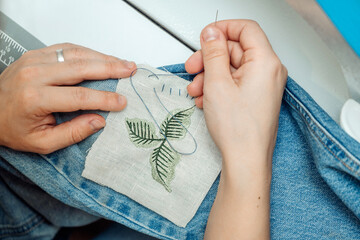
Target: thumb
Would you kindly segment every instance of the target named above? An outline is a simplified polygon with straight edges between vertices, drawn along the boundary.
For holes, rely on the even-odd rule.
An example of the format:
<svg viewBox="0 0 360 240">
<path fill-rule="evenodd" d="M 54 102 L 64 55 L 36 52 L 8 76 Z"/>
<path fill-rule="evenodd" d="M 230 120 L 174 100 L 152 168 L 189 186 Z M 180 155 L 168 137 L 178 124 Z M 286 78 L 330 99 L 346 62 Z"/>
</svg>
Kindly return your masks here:
<svg viewBox="0 0 360 240">
<path fill-rule="evenodd" d="M 210 82 L 216 81 L 222 79 L 231 79 L 230 66 L 230 56 L 229 56 L 227 40 L 225 36 L 221 30 L 214 26 L 208 26 L 201 32 L 201 43 L 203 59 L 205 77 L 205 81 Z"/>
<path fill-rule="evenodd" d="M 72 121 L 65 122 L 54 127 L 44 130 L 43 139 L 42 137 L 43 142 L 42 146 L 45 146 L 42 152 L 49 153 L 61 149 L 79 142 L 83 140 L 103 128 L 106 124 L 105 119 L 99 115 L 95 114 L 85 114 L 77 117 L 71 120 Z"/>
</svg>

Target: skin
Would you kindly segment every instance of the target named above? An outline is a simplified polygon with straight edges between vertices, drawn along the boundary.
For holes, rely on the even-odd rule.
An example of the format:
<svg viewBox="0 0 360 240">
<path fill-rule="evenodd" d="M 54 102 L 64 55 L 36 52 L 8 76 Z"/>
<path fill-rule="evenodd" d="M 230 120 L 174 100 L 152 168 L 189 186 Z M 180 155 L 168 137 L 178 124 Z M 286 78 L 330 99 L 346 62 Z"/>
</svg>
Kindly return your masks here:
<svg viewBox="0 0 360 240">
<path fill-rule="evenodd" d="M 21 58 L 9 66 L 0 76 L 0 144 L 16 150 L 46 154 L 79 142 L 104 127 L 106 123 L 104 118 L 96 114 L 84 114 L 70 121 L 57 125 L 53 113 L 58 112 L 69 112 L 81 110 L 121 111 L 126 105 L 126 98 L 115 93 L 94 90 L 86 88 L 72 86 L 85 80 L 92 80 L 128 77 L 136 67 L 135 63 L 122 60 L 111 56 L 105 55 L 83 47 L 71 44 L 59 44 L 42 49 L 25 53 Z M 55 51 L 62 48 L 64 52 L 65 62 L 58 63 Z"/>
<path fill-rule="evenodd" d="M 189 73 L 196 73 L 204 69 L 188 87 L 189 95 L 196 97 L 196 105 L 204 110 L 207 126 L 212 137 L 222 154 L 222 171 L 217 195 L 210 213 L 204 239 L 268 239 L 270 235 L 269 228 L 269 211 L 272 156 L 275 144 L 282 96 L 286 81 L 287 71 L 274 52 L 266 36 L 257 23 L 249 20 L 228 20 L 209 25 L 201 33 L 201 50 L 193 54 L 186 63 L 186 68 Z M 105 120 L 97 114 L 84 114 L 70 121 L 57 125 L 53 113 L 86 110 L 121 111 L 126 105 L 126 98 L 117 94 L 72 86 L 85 80 L 128 77 L 137 66 L 133 63 L 122 60 L 71 44 L 60 44 L 27 53 L 5 70 L 0 76 L 0 144 L 17 150 L 46 154 L 79 142 L 105 126 Z M 64 49 L 65 62 L 58 64 L 55 51 L 60 48 Z"/>
<path fill-rule="evenodd" d="M 287 76 L 287 71 L 273 50 L 265 34 L 256 22 L 248 20 L 228 20 L 209 25 L 201 32 L 201 50 L 193 54 L 186 63 L 186 68 L 189 73 L 195 73 L 204 69 L 203 73 L 198 75 L 188 87 L 188 93 L 196 98 L 196 105 L 204 110 L 207 126 L 212 137 L 222 154 L 222 171 L 217 195 L 210 213 L 204 239 L 270 239 L 269 222 L 269 212 L 272 157 L 275 144 L 281 102 Z"/>
</svg>

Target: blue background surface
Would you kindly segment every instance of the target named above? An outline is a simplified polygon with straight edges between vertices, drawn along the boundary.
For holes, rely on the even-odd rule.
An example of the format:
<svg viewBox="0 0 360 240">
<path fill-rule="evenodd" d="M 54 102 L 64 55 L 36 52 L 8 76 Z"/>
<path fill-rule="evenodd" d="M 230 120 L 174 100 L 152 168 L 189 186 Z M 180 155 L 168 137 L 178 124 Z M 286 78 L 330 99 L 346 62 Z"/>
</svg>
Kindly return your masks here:
<svg viewBox="0 0 360 240">
<path fill-rule="evenodd" d="M 357 54 L 360 58 L 360 0 L 346 0 L 340 1 L 336 0 L 317 0 L 317 1 L 338 29 L 349 44 Z"/>
</svg>

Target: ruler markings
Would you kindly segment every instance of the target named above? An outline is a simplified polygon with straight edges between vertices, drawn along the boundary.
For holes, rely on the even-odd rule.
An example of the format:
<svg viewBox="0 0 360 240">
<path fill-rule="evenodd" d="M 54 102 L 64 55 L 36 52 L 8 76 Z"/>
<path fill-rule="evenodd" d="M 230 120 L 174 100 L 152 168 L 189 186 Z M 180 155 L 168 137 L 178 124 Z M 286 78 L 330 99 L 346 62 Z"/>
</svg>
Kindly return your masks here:
<svg viewBox="0 0 360 240">
<path fill-rule="evenodd" d="M 4 32 L 0 29 L 0 35 L 2 35 L 8 40 L 6 40 L 7 42 L 10 41 L 12 42 L 12 44 L 16 45 L 20 48 L 18 49 L 23 49 L 21 50 L 26 52 L 27 50 L 20 44 L 15 40 L 9 36 Z"/>
<path fill-rule="evenodd" d="M 20 44 L 15 40 L 9 36 L 4 32 L 0 29 L 1 42 L 6 43 L 2 45 L 0 41 L 0 62 L 6 66 L 7 67 L 8 66 L 26 52 L 27 52 L 27 49 L 26 49 Z"/>
<path fill-rule="evenodd" d="M 0 62 L 7 66 L 9 65 L 9 64 L 5 62 L 2 58 L 1 56 L 0 58 Z"/>
<path fill-rule="evenodd" d="M 12 63 L 21 57 L 26 51 L 33 49 L 39 49 L 47 46 L 33 36 L 23 28 L 7 16 L 0 10 L 0 74 Z"/>
</svg>

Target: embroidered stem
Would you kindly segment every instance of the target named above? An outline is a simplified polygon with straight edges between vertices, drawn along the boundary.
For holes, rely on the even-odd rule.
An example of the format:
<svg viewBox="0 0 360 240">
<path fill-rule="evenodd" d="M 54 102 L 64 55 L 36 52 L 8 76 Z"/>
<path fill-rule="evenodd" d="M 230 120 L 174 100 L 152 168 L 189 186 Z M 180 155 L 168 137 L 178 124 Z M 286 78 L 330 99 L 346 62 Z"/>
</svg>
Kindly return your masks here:
<svg viewBox="0 0 360 240">
<path fill-rule="evenodd" d="M 155 147 L 150 157 L 150 162 L 152 170 L 152 178 L 163 185 L 168 192 L 172 192 L 170 185 L 175 175 L 175 167 L 179 162 L 181 155 L 192 155 L 197 149 L 197 143 L 193 135 L 187 129 L 191 123 L 191 117 L 195 109 L 195 105 L 187 109 L 169 111 L 160 99 L 154 87 L 154 93 L 162 107 L 169 113 L 160 126 L 159 125 L 145 102 L 134 86 L 132 79 L 133 73 L 139 69 L 137 69 L 130 74 L 130 83 L 133 89 L 141 101 L 159 130 L 159 131 L 163 138 L 158 137 L 155 132 L 155 127 L 153 123 L 142 119 L 130 119 L 126 118 L 126 127 L 128 131 L 130 139 L 137 148 L 146 148 Z M 179 152 L 171 144 L 170 140 L 179 140 L 185 138 L 187 132 L 194 142 L 195 146 L 193 152 Z M 157 75 L 148 69 L 141 68 L 150 72 L 159 79 Z M 161 91 L 163 92 L 165 84 L 164 84 Z M 172 91 L 172 88 L 170 88 L 170 95 Z M 181 94 L 179 89 L 179 95 Z"/>
<path fill-rule="evenodd" d="M 153 179 L 163 185 L 168 192 L 172 192 L 170 185 L 171 181 L 174 179 L 175 173 L 175 167 L 178 163 L 180 159 L 180 155 L 175 152 L 169 147 L 167 143 L 164 138 L 160 146 L 154 149 L 151 156 L 150 161 L 152 168 L 152 175 Z"/>
<path fill-rule="evenodd" d="M 141 101 L 151 117 L 163 136 L 164 136 L 170 147 L 176 152 L 183 155 L 190 155 L 195 153 L 197 149 L 197 144 L 196 140 L 192 134 L 188 131 L 187 127 L 183 125 L 180 121 L 176 121 L 184 128 L 186 132 L 188 132 L 194 143 L 194 150 L 191 152 L 181 152 L 175 149 L 167 138 L 162 131 L 160 127 L 152 113 L 143 99 L 139 93 L 136 89 L 133 83 L 133 79 L 132 78 L 134 74 L 137 70 L 144 70 L 148 71 L 153 74 L 150 76 L 154 76 L 158 79 L 160 78 L 154 73 L 150 70 L 145 68 L 138 68 L 132 72 L 129 77 L 130 83 L 134 91 L 137 95 Z M 153 88 L 154 93 L 162 107 L 171 115 L 173 114 L 168 110 L 160 99 L 155 88 Z M 196 105 L 192 106 L 195 107 L 195 106 Z"/>
<path fill-rule="evenodd" d="M 155 147 L 150 157 L 150 162 L 152 170 L 152 178 L 163 185 L 168 192 L 171 192 L 170 184 L 175 175 L 175 168 L 182 156 L 171 147 L 169 140 L 180 140 L 184 138 L 187 132 L 186 128 L 190 126 L 191 122 L 191 117 L 195 108 L 194 106 L 187 109 L 181 110 L 175 110 L 169 113 L 161 125 L 159 129 L 164 138 L 160 138 L 156 135 L 154 124 L 143 119 L 130 119 L 126 118 L 125 122 L 129 134 L 129 138 L 137 148 L 144 148 Z"/>
</svg>

